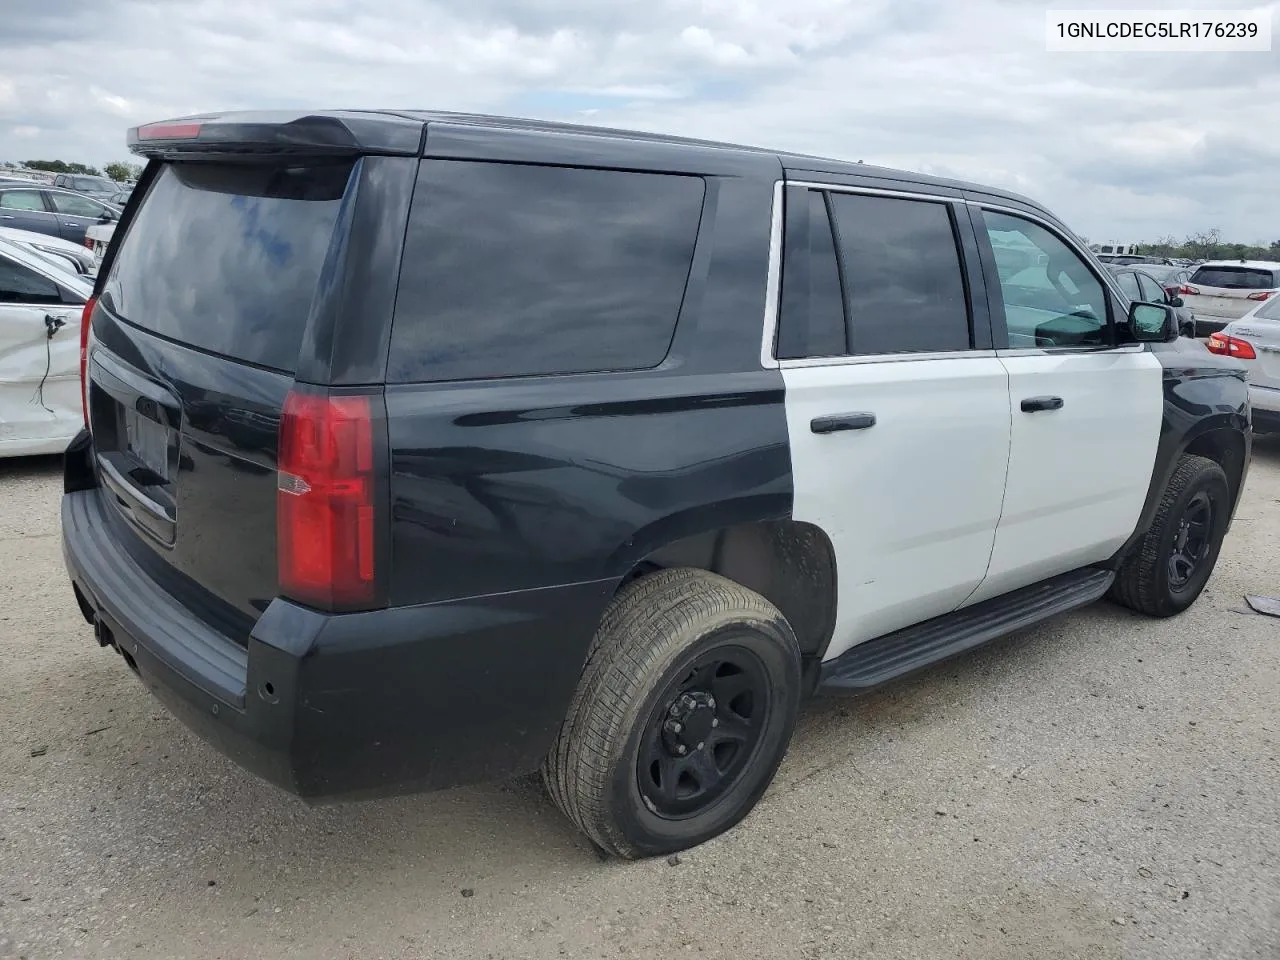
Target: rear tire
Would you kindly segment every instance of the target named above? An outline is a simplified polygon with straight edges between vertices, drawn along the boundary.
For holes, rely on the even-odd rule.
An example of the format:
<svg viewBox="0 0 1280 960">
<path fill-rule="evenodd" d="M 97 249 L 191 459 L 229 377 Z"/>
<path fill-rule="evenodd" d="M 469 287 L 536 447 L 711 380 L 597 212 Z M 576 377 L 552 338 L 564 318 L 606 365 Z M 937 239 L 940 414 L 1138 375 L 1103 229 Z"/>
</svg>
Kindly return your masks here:
<svg viewBox="0 0 1280 960">
<path fill-rule="evenodd" d="M 694 846 L 732 827 L 749 812 L 772 780 L 793 733 L 801 688 L 799 647 L 791 629 L 779 611 L 763 597 L 718 575 L 695 569 L 667 569 L 624 585 L 607 609 L 595 636 L 584 672 L 559 735 L 543 765 L 543 779 L 555 803 L 601 849 L 627 859 L 669 853 Z"/>
<path fill-rule="evenodd" d="M 1231 505 L 1230 487 L 1225 473 L 1217 463 L 1204 457 L 1188 455 L 1181 458 L 1166 488 L 1151 527 L 1123 562 L 1108 596 L 1114 601 L 1149 616 L 1167 617 L 1180 613 L 1192 604 L 1204 588 L 1214 568 L 1230 517 Z"/>
</svg>

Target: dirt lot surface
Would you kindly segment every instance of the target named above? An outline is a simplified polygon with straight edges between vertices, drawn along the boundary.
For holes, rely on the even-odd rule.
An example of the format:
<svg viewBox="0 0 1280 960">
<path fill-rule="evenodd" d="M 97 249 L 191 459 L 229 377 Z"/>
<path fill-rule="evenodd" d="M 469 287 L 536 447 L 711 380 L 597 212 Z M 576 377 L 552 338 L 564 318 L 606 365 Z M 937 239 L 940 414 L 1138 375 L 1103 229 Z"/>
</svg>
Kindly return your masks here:
<svg viewBox="0 0 1280 960">
<path fill-rule="evenodd" d="M 1158 623 L 1102 603 L 863 699 L 819 702 L 808 708 L 786 763 L 760 806 L 737 830 L 672 862 L 602 863 L 551 806 L 534 780 L 372 803 L 311 808 L 243 774 L 165 714 L 114 652 L 97 648 L 71 597 L 60 560 L 56 463 L 0 463 L 0 957 L 308 958 L 717 957 L 752 958 L 1255 958 L 1280 958 L 1280 621 L 1248 612 L 1243 593 L 1280 594 L 1280 443 L 1259 443 L 1242 505 L 1212 583 L 1195 608 L 1177 619 Z"/>
</svg>

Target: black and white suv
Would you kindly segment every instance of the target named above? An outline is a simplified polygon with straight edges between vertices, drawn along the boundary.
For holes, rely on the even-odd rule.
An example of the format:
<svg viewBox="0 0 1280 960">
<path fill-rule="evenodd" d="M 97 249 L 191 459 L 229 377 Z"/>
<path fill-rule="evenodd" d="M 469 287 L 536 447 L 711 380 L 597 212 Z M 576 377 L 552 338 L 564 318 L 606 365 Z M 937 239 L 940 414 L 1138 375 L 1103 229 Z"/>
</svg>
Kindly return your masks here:
<svg viewBox="0 0 1280 960">
<path fill-rule="evenodd" d="M 1169 306 L 1125 302 L 1107 271 L 1041 206 L 1002 191 L 855 164 L 642 134 L 440 113 L 347 112 L 300 115 L 207 115 L 136 128 L 130 144 L 150 161 L 104 262 L 84 324 L 87 428 L 68 449 L 62 517 L 66 563 L 84 616 L 176 714 L 247 768 L 306 798 L 379 795 L 541 770 L 555 802 L 602 848 L 629 858 L 678 850 L 725 830 L 746 814 L 770 783 L 807 694 L 865 689 L 1106 595 L 1147 615 L 1172 616 L 1193 603 L 1210 575 L 1244 480 L 1250 449 L 1249 408 L 1241 365 L 1177 337 Z"/>
</svg>

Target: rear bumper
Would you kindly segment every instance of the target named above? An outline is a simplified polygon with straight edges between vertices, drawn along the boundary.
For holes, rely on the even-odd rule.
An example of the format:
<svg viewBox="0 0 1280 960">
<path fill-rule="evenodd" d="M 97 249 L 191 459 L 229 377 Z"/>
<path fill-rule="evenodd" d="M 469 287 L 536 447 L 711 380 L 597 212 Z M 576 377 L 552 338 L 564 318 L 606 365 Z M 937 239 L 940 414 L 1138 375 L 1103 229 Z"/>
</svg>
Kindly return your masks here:
<svg viewBox="0 0 1280 960">
<path fill-rule="evenodd" d="M 593 630 L 614 586 L 606 581 L 451 602 L 332 616 L 274 598 L 243 642 L 217 633 L 151 580 L 114 538 L 101 493 L 70 482 L 62 503 L 63 555 L 83 614 L 95 626 L 99 641 L 120 651 L 154 695 L 188 726 L 243 767 L 295 794 L 312 799 L 383 795 L 501 778 L 533 771 L 553 741 L 578 679 Z"/>
</svg>

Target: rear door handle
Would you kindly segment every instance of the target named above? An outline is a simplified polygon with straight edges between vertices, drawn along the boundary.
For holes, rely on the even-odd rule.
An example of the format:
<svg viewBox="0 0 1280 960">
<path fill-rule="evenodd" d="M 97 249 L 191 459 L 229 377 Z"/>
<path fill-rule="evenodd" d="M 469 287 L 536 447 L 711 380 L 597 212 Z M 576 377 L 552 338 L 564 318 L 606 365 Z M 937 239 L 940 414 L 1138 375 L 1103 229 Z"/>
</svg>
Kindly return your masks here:
<svg viewBox="0 0 1280 960">
<path fill-rule="evenodd" d="M 814 418 L 811 422 L 811 431 L 816 434 L 826 434 L 840 431 L 865 429 L 874 426 L 876 422 L 876 417 L 874 413 L 864 412 L 858 412 L 834 416 Z"/>
<path fill-rule="evenodd" d="M 1048 411 L 1061 409 L 1064 405 L 1063 398 L 1055 396 L 1039 396 L 1027 398 L 1021 401 L 1021 410 L 1025 412 Z"/>
</svg>

